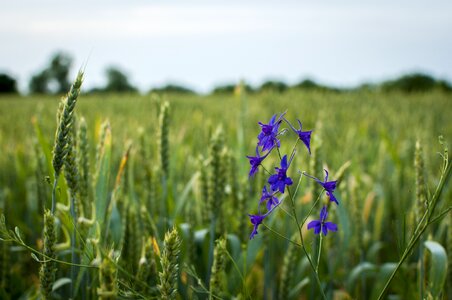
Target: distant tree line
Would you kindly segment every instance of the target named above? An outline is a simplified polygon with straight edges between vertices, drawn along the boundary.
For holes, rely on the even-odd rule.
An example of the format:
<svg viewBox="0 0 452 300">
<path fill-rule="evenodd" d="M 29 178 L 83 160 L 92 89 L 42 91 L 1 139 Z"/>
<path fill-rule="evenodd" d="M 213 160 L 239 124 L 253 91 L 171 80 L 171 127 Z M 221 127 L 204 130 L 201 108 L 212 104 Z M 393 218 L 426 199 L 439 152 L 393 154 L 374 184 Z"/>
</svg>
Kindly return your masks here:
<svg viewBox="0 0 452 300">
<path fill-rule="evenodd" d="M 259 87 L 253 87 L 247 84 L 241 84 L 247 93 L 264 93 L 268 92 L 277 93 L 283 93 L 289 90 L 297 89 L 307 91 L 333 92 L 335 93 L 368 90 L 366 91 L 397 92 L 410 93 L 425 92 L 436 90 L 447 92 L 452 92 L 452 86 L 446 81 L 436 79 L 428 75 L 420 73 L 415 73 L 402 76 L 393 80 L 389 80 L 376 84 L 372 84 L 366 83 L 354 88 L 337 88 L 320 84 L 310 79 L 306 79 L 294 85 L 289 85 L 282 81 L 274 80 L 270 80 L 263 82 Z M 29 81 L 29 90 L 30 94 L 61 94 L 67 92 L 70 86 L 70 80 L 69 75 L 73 60 L 67 53 L 59 52 L 52 56 L 47 66 L 42 70 L 34 74 Z M 106 85 L 101 87 L 96 87 L 86 92 L 89 93 L 135 93 L 139 90 L 130 83 L 128 75 L 118 67 L 111 66 L 107 68 L 105 72 L 106 78 Z M 196 94 L 195 90 L 176 84 L 168 84 L 163 86 L 151 88 L 148 92 L 162 94 L 166 93 L 191 94 Z M 10 74 L 0 73 L 0 93 L 18 93 L 17 82 Z M 216 86 L 211 92 L 211 94 L 232 94 L 236 90 L 237 84 L 234 83 Z"/>
</svg>

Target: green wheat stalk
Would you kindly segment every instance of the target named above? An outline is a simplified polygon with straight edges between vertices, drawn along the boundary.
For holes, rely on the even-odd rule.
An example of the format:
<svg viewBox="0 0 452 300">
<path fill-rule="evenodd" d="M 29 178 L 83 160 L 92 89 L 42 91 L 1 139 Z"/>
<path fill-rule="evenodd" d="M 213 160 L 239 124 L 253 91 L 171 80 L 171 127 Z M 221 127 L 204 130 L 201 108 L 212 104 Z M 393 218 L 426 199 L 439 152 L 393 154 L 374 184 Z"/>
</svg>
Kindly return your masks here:
<svg viewBox="0 0 452 300">
<path fill-rule="evenodd" d="M 77 159 L 79 174 L 79 182 L 78 187 L 80 202 L 82 204 L 83 210 L 79 212 L 88 218 L 91 214 L 91 204 L 89 200 L 90 173 L 89 156 L 89 146 L 87 134 L 87 125 L 86 120 L 82 117 L 80 120 L 79 124 L 77 140 L 78 140 L 77 147 Z"/>
<path fill-rule="evenodd" d="M 56 268 L 55 263 L 52 259 L 56 258 L 55 249 L 56 241 L 55 218 L 53 214 L 47 209 L 44 213 L 44 246 L 43 251 L 44 257 L 44 261 L 42 262 L 39 274 L 40 282 L 40 288 L 41 294 L 44 299 L 51 299 L 51 294 L 54 281 L 55 283 L 55 278 Z"/>
<path fill-rule="evenodd" d="M 162 253 L 160 260 L 162 270 L 159 274 L 160 282 L 158 286 L 158 291 L 159 289 L 161 299 L 176 299 L 177 293 L 177 285 L 179 274 L 179 263 L 178 263 L 180 251 L 180 239 L 177 231 L 174 227 L 173 229 L 165 234 L 164 245 Z"/>
<path fill-rule="evenodd" d="M 73 114 L 83 80 L 83 72 L 80 70 L 69 92 L 62 102 L 63 103 L 63 107 L 62 111 L 57 118 L 58 120 L 58 126 L 56 131 L 55 138 L 52 163 L 54 171 L 54 181 L 52 195 L 52 202 L 51 211 L 54 215 L 56 207 L 56 199 L 55 195 L 58 179 L 68 150 L 66 146 L 69 133 L 70 133 L 73 120 Z"/>
<path fill-rule="evenodd" d="M 226 240 L 223 238 L 221 238 L 216 241 L 214 252 L 214 258 L 212 267 L 210 280 L 209 287 L 210 291 L 209 292 L 209 299 L 214 299 L 214 296 L 219 297 L 222 293 L 223 295 L 224 287 L 223 281 L 224 277 L 224 271 L 226 263 Z"/>
</svg>

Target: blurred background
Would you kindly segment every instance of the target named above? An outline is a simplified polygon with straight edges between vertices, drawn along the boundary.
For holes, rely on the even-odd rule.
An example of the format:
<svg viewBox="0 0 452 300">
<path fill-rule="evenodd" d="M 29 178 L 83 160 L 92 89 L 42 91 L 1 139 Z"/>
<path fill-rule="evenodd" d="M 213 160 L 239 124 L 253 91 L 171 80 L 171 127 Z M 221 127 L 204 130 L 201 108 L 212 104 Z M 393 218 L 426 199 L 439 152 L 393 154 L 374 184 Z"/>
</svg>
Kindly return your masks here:
<svg viewBox="0 0 452 300">
<path fill-rule="evenodd" d="M 234 1 L 128 1 L 82 1 L 72 2 L 24 0 L 4 3 L 0 12 L 0 38 L 2 45 L 0 52 L 0 71 L 16 80 L 18 90 L 23 93 L 30 92 L 30 77 L 40 75 L 56 52 L 67 54 L 61 63 L 70 65 L 70 79 L 81 68 L 86 69 L 85 91 L 106 87 L 109 76 L 115 75 L 106 70 L 113 68 L 119 70 L 128 78 L 130 85 L 143 92 L 170 84 L 182 86 L 200 93 L 208 93 L 217 86 L 235 84 L 242 79 L 256 88 L 266 81 L 281 81 L 288 85 L 295 85 L 306 79 L 337 88 L 351 88 L 366 83 L 377 83 L 411 73 L 423 73 L 449 82 L 452 78 L 452 61 L 449 56 L 452 51 L 452 3 L 446 0 L 420 1 L 391 1 L 365 2 L 354 0 L 338 1 Z"/>
</svg>

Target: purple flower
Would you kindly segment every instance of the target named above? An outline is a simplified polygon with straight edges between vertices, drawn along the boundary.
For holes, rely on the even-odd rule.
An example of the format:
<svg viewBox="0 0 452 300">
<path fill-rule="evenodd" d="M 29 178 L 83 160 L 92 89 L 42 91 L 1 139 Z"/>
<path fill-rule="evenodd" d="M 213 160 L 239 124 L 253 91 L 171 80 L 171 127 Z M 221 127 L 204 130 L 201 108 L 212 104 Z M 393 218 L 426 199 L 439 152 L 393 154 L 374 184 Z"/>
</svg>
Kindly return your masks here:
<svg viewBox="0 0 452 300">
<path fill-rule="evenodd" d="M 270 124 L 264 124 L 260 122 L 258 123 L 261 127 L 261 131 L 258 136 L 258 146 L 262 147 L 262 151 L 270 150 L 275 144 L 276 144 L 279 149 L 280 145 L 280 141 L 276 137 L 278 133 L 279 127 L 282 121 L 281 118 L 282 118 L 284 114 L 280 114 L 282 115 L 276 121 L 276 113 L 271 119 L 269 123 Z"/>
<path fill-rule="evenodd" d="M 275 193 L 269 193 L 266 186 L 265 185 L 262 191 L 262 195 L 259 204 L 263 202 L 267 201 L 266 207 L 269 212 L 271 209 L 279 204 L 279 200 L 278 199 L 275 195 Z"/>
<path fill-rule="evenodd" d="M 272 191 L 280 190 L 279 191 L 280 193 L 284 193 L 285 187 L 287 185 L 292 185 L 293 183 L 292 179 L 286 175 L 286 174 L 288 167 L 287 159 L 287 155 L 284 155 L 284 156 L 281 161 L 281 168 L 275 168 L 277 172 L 277 173 L 270 176 L 268 180 L 268 182 L 270 185 Z"/>
<path fill-rule="evenodd" d="M 325 178 L 323 182 L 319 180 L 319 179 L 305 173 L 303 174 L 315 180 L 316 181 L 325 189 L 326 193 L 330 199 L 330 201 L 334 202 L 338 205 L 339 204 L 336 198 L 333 193 L 333 192 L 336 188 L 337 184 L 337 181 L 328 181 L 328 172 L 325 168 L 324 170 L 326 174 Z"/>
<path fill-rule="evenodd" d="M 289 125 L 292 129 L 298 136 L 300 140 L 304 143 L 307 148 L 309 152 L 310 155 L 311 153 L 310 149 L 310 145 L 311 135 L 312 131 L 302 131 L 302 125 L 300 121 L 301 120 L 297 120 L 299 125 L 300 130 L 295 129 L 291 123 L 284 118 L 284 119 Z"/>
<path fill-rule="evenodd" d="M 254 227 L 252 232 L 250 236 L 250 239 L 253 239 L 255 235 L 259 234 L 258 233 L 257 230 L 259 225 L 260 225 L 267 215 L 268 213 L 264 215 L 249 215 L 250 220 Z"/>
<path fill-rule="evenodd" d="M 267 157 L 270 152 L 270 151 L 266 154 L 264 156 L 260 156 L 259 151 L 257 146 L 256 149 L 256 157 L 248 156 L 247 157 L 251 166 L 250 172 L 249 173 L 249 177 L 251 177 L 256 173 L 257 173 L 259 165 L 261 165 L 262 161 Z"/>
<path fill-rule="evenodd" d="M 307 226 L 308 230 L 314 228 L 314 234 L 319 234 L 321 230 L 326 237 L 328 230 L 336 232 L 337 230 L 337 225 L 331 222 L 325 222 L 326 218 L 327 218 L 328 214 L 326 206 L 323 206 L 323 207 L 320 213 L 320 219 L 311 221 Z"/>
</svg>

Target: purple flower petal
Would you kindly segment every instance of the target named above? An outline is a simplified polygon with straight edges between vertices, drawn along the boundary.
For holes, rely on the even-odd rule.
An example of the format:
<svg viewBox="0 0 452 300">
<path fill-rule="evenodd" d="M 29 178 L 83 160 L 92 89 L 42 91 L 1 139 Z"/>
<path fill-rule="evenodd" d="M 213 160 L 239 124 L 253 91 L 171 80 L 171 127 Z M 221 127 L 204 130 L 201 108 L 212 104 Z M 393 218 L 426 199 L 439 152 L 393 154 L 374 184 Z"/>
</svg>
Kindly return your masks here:
<svg viewBox="0 0 452 300">
<path fill-rule="evenodd" d="M 334 231 L 335 233 L 338 229 L 337 225 L 335 223 L 331 222 L 325 222 L 324 227 L 328 229 L 330 231 Z"/>
<path fill-rule="evenodd" d="M 326 218 L 327 218 L 328 214 L 326 206 L 323 206 L 320 213 L 320 219 L 311 221 L 308 225 L 308 230 L 314 228 L 314 234 L 318 234 L 321 232 L 326 236 L 329 230 L 330 231 L 337 231 L 337 225 L 331 222 L 325 222 Z"/>
<path fill-rule="evenodd" d="M 284 155 L 281 161 L 281 169 L 286 169 L 286 171 L 288 167 L 287 164 L 287 155 Z"/>
<path fill-rule="evenodd" d="M 321 223 L 319 220 L 314 220 L 310 222 L 309 222 L 307 226 L 307 228 L 308 230 L 313 228 L 318 227 L 322 224 Z"/>
<path fill-rule="evenodd" d="M 303 173 L 304 175 L 313 179 L 317 182 L 323 187 L 330 199 L 330 201 L 334 202 L 338 205 L 339 205 L 338 201 L 334 195 L 333 192 L 336 188 L 337 186 L 337 181 L 327 181 L 328 179 L 329 174 L 327 170 L 325 168 L 325 173 L 326 173 L 324 182 L 321 181 L 317 178 L 305 173 Z"/>
<path fill-rule="evenodd" d="M 338 205 L 339 205 L 338 201 L 332 192 L 328 192 L 326 193 L 330 199 L 330 201 L 334 202 Z"/>
<path fill-rule="evenodd" d="M 317 226 L 314 228 L 314 234 L 319 234 L 321 229 L 321 225 Z"/>
<path fill-rule="evenodd" d="M 255 238 L 253 237 L 258 234 L 258 230 L 257 232 L 258 227 L 262 222 L 265 219 L 266 215 L 250 215 L 249 213 L 249 217 L 252 224 L 254 225 L 253 230 L 250 236 L 250 240 L 251 239 Z"/>
</svg>

